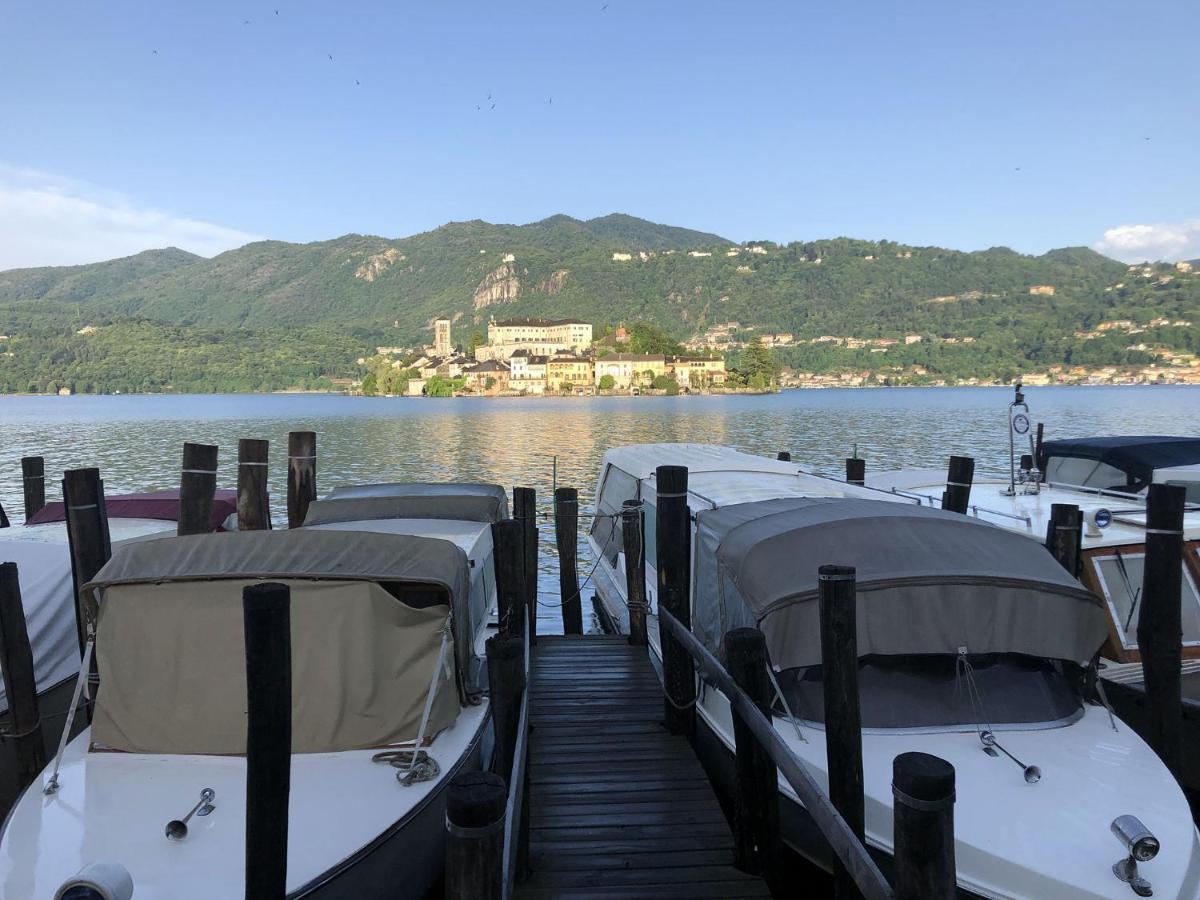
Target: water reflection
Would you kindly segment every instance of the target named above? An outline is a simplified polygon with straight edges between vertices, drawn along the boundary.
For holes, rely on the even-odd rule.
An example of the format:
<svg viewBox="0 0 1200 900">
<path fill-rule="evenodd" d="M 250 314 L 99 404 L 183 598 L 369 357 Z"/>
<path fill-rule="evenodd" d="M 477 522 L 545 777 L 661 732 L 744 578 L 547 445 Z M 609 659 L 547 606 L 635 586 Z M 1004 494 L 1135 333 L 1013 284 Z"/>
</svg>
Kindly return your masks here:
<svg viewBox="0 0 1200 900">
<path fill-rule="evenodd" d="M 975 456 L 980 472 L 1007 470 L 1005 412 L 1011 389 L 902 389 L 794 391 L 774 396 L 493 400 L 370 399 L 315 395 L 136 397 L 0 397 L 0 500 L 11 515 L 21 509 L 20 456 L 42 454 L 49 474 L 80 466 L 100 466 L 109 493 L 176 486 L 182 441 L 213 442 L 221 447 L 218 484 L 231 487 L 236 483 L 236 441 L 244 436 L 271 440 L 271 489 L 275 522 L 285 521 L 287 430 L 310 429 L 318 432 L 318 483 L 322 491 L 341 484 L 389 480 L 477 480 L 535 487 L 542 521 L 540 595 L 549 605 L 541 610 L 539 629 L 560 631 L 556 562 L 551 515 L 554 482 L 579 488 L 582 509 L 591 505 L 599 460 L 607 448 L 629 443 L 682 441 L 725 444 L 765 455 L 788 449 L 795 460 L 818 472 L 838 473 L 855 444 L 871 469 L 943 464 L 952 452 Z M 1200 389 L 1184 387 L 1124 387 L 1116 388 L 1033 388 L 1027 392 L 1035 421 L 1046 422 L 1048 437 L 1112 433 L 1200 434 Z M 593 563 L 581 546 L 581 577 Z"/>
</svg>

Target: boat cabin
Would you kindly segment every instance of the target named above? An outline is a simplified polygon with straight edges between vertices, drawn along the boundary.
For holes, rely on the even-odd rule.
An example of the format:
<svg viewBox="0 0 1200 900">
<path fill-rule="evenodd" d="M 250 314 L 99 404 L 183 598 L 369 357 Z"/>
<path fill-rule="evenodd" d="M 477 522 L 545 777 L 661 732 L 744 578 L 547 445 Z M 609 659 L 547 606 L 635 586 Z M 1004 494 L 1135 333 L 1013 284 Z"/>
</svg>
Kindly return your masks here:
<svg viewBox="0 0 1200 900">
<path fill-rule="evenodd" d="M 1103 436 L 1043 441 L 1037 465 L 1047 482 L 1065 486 L 1140 494 L 1152 483 L 1180 483 L 1187 487 L 1189 502 L 1200 502 L 1200 438 L 1171 436 Z"/>
</svg>

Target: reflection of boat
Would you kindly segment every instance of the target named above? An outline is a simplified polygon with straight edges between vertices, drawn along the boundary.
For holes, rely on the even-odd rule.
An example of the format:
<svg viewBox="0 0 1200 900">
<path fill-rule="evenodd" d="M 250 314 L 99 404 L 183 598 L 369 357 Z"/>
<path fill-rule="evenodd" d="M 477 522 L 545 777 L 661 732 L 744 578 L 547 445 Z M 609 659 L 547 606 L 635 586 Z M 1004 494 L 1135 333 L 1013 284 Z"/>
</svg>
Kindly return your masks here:
<svg viewBox="0 0 1200 900">
<path fill-rule="evenodd" d="M 46 752 L 53 755 L 66 719 L 80 661 L 71 560 L 63 502 L 55 501 L 47 504 L 23 525 L 0 530 L 0 561 L 16 562 L 33 659 Z M 114 547 L 125 541 L 153 535 L 173 534 L 178 513 L 178 491 L 115 495 L 106 499 L 110 538 Z M 0 811 L 7 810 L 16 797 L 15 771 L 11 743 L 0 744 Z M 213 506 L 213 529 L 236 528 L 236 491 L 217 491 Z M 7 702 L 4 687 L 0 682 L 0 727 L 7 728 Z"/>
<path fill-rule="evenodd" d="M 479 684 L 486 626 L 495 596 L 490 521 L 507 515 L 507 502 L 481 517 L 436 520 L 404 506 L 404 498 L 375 498 L 324 500 L 310 506 L 308 528 L 150 540 L 121 546 L 91 584 L 99 613 L 94 646 L 101 679 L 91 727 L 68 745 L 56 780 L 50 766 L 18 802 L 0 839 L 0 895 L 48 898 L 86 865 L 109 862 L 131 873 L 137 898 L 237 897 L 245 893 L 245 688 L 241 588 L 265 580 L 284 582 L 291 590 L 293 752 L 289 811 L 288 890 L 291 897 L 422 896 L 442 871 L 446 785 L 456 772 L 480 765 L 488 707 Z M 211 814 L 190 819 L 187 839 L 174 843 L 163 834 L 167 823 L 183 816 L 206 788 L 215 792 Z M 454 507 L 454 496 L 441 496 L 438 502 Z"/>
<path fill-rule="evenodd" d="M 1143 734 L 1149 719 L 1137 641 L 1139 598 L 1142 586 L 1146 522 L 1145 489 L 1149 483 L 1167 481 L 1187 484 L 1190 498 L 1200 485 L 1200 438 L 1105 437 L 1047 441 L 1014 469 L 1014 479 L 975 478 L 969 514 L 1026 535 L 1041 543 L 1047 536 L 1052 504 L 1078 505 L 1083 516 L 1081 582 L 1105 600 L 1108 637 L 1102 649 L 1099 674 L 1107 699 L 1119 717 Z M 1184 518 L 1184 555 L 1182 584 L 1184 749 L 1179 775 L 1196 811 L 1200 812 L 1200 512 L 1200 507 L 1189 502 Z M 879 473 L 867 478 L 869 486 L 936 504 L 945 483 L 945 471 L 905 470 Z M 1040 461 L 1039 468 L 1029 466 L 1034 457 Z"/>
<path fill-rule="evenodd" d="M 858 618 L 867 840 L 883 856 L 892 848 L 892 759 L 901 752 L 920 750 L 948 759 L 957 770 L 956 855 L 960 888 L 985 897 L 1128 896 L 1130 888 L 1113 876 L 1112 864 L 1121 851 L 1108 831 L 1118 815 L 1137 815 L 1159 839 L 1164 850 L 1141 870 L 1161 896 L 1193 896 L 1200 892 L 1200 847 L 1182 793 L 1153 751 L 1128 728 L 1113 733 L 1107 712 L 1081 698 L 1078 678 L 1105 638 L 1105 617 L 1099 603 L 1038 546 L 1004 530 L 877 492 L 806 475 L 792 465 L 707 446 L 655 445 L 614 449 L 606 453 L 597 493 L 597 519 L 590 538 L 597 556 L 598 602 L 612 620 L 623 624 L 624 581 L 619 519 L 608 517 L 630 498 L 645 503 L 647 593 L 656 591 L 654 469 L 658 463 L 689 466 L 688 504 L 693 516 L 692 632 L 718 655 L 725 632 L 748 624 L 764 631 L 779 685 L 774 727 L 821 783 L 827 775 L 815 575 L 825 562 L 856 566 L 859 592 Z M 732 788 L 734 743 L 728 702 L 720 692 L 702 683 L 697 702 L 698 747 L 726 792 Z M 783 838 L 793 849 L 826 866 L 829 853 L 790 787 L 781 781 Z M 653 598 L 648 628 L 653 658 L 661 658 Z M 1023 777 L 1005 753 L 1041 770 Z"/>
</svg>

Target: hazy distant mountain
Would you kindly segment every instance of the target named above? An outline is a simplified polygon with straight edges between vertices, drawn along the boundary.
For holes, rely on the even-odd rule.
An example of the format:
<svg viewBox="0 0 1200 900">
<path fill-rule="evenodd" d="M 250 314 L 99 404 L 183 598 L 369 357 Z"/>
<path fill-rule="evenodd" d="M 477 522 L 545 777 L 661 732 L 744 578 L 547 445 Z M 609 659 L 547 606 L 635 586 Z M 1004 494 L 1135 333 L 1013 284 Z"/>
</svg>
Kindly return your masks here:
<svg viewBox="0 0 1200 900">
<path fill-rule="evenodd" d="M 115 292 L 140 279 L 177 269 L 203 259 L 196 255 L 173 247 L 164 249 L 150 250 L 132 256 L 92 264 L 63 267 L 46 267 L 0 271 L 0 302 L 37 299 L 81 301 L 110 292 Z"/>
</svg>

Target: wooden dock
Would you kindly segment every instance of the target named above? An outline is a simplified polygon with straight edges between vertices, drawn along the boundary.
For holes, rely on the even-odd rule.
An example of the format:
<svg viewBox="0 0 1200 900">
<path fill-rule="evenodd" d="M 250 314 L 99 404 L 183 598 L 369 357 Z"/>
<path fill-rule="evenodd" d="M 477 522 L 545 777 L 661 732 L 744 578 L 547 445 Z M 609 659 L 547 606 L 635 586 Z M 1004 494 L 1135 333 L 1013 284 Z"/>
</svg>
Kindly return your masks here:
<svg viewBox="0 0 1200 900">
<path fill-rule="evenodd" d="M 588 635 L 584 636 L 539 636 L 531 661 L 529 795 L 531 877 L 517 888 L 518 898 L 659 897 L 720 898 L 770 896 L 763 880 L 733 867 L 733 836 L 707 777 L 686 738 L 668 734 L 663 725 L 663 689 L 644 648 L 631 646 L 623 636 Z"/>
</svg>

